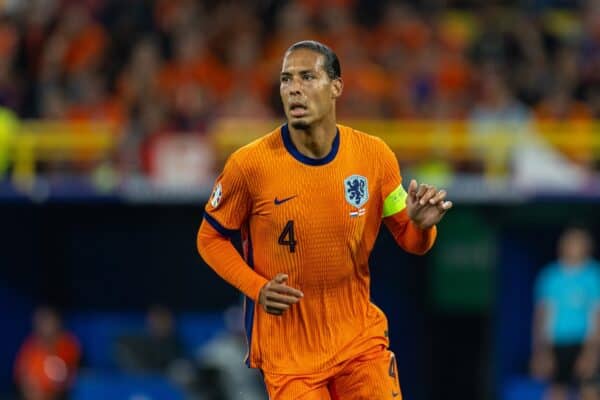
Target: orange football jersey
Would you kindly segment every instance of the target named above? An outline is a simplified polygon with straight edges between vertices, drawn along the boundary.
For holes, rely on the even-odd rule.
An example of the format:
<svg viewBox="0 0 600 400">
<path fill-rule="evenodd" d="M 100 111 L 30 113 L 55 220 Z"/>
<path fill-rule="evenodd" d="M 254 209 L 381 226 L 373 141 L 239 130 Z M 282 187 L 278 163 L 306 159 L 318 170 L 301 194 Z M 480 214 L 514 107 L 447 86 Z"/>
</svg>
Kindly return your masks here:
<svg viewBox="0 0 600 400">
<path fill-rule="evenodd" d="M 289 275 L 288 285 L 303 291 L 304 297 L 281 316 L 274 316 L 255 306 L 256 298 L 246 298 L 246 327 L 249 344 L 248 365 L 273 373 L 304 374 L 323 371 L 364 351 L 379 345 L 387 346 L 387 321 L 383 313 L 370 300 L 369 256 L 379 231 L 384 211 L 384 200 L 401 186 L 401 175 L 396 157 L 386 144 L 380 139 L 340 125 L 329 154 L 321 159 L 312 159 L 301 154 L 293 144 L 286 124 L 269 134 L 243 147 L 230 156 L 206 206 L 205 220 L 223 235 L 241 228 L 246 264 L 267 281 L 281 272 Z"/>
</svg>

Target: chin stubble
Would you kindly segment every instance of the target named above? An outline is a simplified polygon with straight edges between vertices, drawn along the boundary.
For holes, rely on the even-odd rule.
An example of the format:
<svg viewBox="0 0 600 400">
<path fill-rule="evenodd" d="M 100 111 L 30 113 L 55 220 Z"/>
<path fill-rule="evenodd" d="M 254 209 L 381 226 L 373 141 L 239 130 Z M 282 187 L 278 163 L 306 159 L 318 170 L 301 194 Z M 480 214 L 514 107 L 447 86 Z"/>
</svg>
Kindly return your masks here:
<svg viewBox="0 0 600 400">
<path fill-rule="evenodd" d="M 292 122 L 291 125 L 294 129 L 305 130 L 309 128 L 309 124 L 303 121 L 299 121 L 295 122 Z"/>
</svg>

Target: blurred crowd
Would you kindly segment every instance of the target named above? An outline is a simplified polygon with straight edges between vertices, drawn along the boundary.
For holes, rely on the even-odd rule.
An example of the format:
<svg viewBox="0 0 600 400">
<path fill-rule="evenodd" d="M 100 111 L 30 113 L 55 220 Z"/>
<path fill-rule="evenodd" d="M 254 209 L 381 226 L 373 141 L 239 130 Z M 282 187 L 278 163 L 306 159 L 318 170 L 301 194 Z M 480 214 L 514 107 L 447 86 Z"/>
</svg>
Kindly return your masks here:
<svg viewBox="0 0 600 400">
<path fill-rule="evenodd" d="M 277 1 L 126 0 L 34 0 L 2 2 L 0 22 L 0 105 L 14 110 L 20 117 L 59 120 L 97 120 L 117 123 L 126 150 L 124 163 L 134 170 L 143 168 L 144 160 L 137 151 L 165 132 L 207 133 L 213 122 L 223 117 L 282 118 L 278 88 L 278 78 L 282 54 L 289 45 L 302 39 L 317 39 L 331 46 L 339 56 L 346 88 L 337 110 L 341 120 L 352 118 L 457 119 L 529 114 L 540 119 L 591 119 L 600 117 L 600 1 L 516 1 L 510 2 L 313 0 Z"/>
<path fill-rule="evenodd" d="M 265 397 L 264 388 L 257 372 L 246 367 L 242 360 L 247 347 L 241 308 L 233 306 L 224 311 L 225 326 L 202 345 L 194 349 L 187 346 L 176 324 L 176 317 L 170 309 L 161 305 L 154 305 L 149 308 L 145 316 L 145 326 L 141 329 L 122 326 L 113 331 L 115 341 L 108 341 L 104 346 L 100 340 L 84 340 L 64 325 L 61 315 L 51 307 L 43 306 L 36 309 L 32 319 L 32 330 L 20 347 L 14 363 L 14 377 L 20 400 L 61 400 L 89 398 L 80 376 L 88 376 L 107 371 L 99 365 L 95 365 L 86 351 L 91 351 L 90 342 L 107 352 L 114 365 L 107 370 L 122 377 L 124 381 L 136 377 L 145 377 L 150 380 L 165 379 L 185 394 L 185 398 L 191 400 L 224 400 L 237 398 L 240 394 L 249 400 L 257 400 Z M 136 387 L 136 380 L 128 383 L 134 391 L 144 393 L 145 387 Z M 110 379 L 102 383 L 108 386 L 116 384 Z M 101 393 L 92 398 L 104 398 Z M 120 398 L 126 393 L 119 393 L 116 397 Z"/>
</svg>

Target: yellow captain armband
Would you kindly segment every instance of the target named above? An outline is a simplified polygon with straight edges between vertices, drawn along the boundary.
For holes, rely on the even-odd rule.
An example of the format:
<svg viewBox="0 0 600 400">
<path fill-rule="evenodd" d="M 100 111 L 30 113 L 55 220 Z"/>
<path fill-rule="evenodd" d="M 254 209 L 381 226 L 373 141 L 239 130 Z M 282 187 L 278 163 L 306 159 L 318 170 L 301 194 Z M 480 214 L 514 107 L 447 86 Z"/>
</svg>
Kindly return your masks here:
<svg viewBox="0 0 600 400">
<path fill-rule="evenodd" d="M 391 192 L 384 201 L 383 206 L 383 218 L 390 216 L 402 211 L 406 206 L 406 202 L 407 194 L 401 184 L 396 189 Z"/>
</svg>

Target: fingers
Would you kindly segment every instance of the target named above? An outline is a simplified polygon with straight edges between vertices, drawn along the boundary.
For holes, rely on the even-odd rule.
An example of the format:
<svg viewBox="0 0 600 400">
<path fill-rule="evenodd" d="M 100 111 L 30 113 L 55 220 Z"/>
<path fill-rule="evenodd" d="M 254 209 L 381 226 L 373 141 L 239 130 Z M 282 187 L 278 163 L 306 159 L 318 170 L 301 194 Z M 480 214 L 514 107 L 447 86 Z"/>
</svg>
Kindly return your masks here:
<svg viewBox="0 0 600 400">
<path fill-rule="evenodd" d="M 444 201 L 447 194 L 447 193 L 444 189 L 440 190 L 429 200 L 429 204 L 433 205 L 437 205 L 438 208 L 442 211 L 446 211 L 453 207 L 453 203 L 450 201 Z"/>
<path fill-rule="evenodd" d="M 301 298 L 303 297 L 303 293 L 299 290 L 286 285 L 287 284 L 281 284 L 272 282 L 268 289 L 271 291 L 286 295 L 292 296 L 296 298 Z"/>
<path fill-rule="evenodd" d="M 281 315 L 286 311 L 294 304 L 295 304 L 303 297 L 303 293 L 299 290 L 289 286 L 287 286 L 288 276 L 287 274 L 279 273 L 263 287 L 259 300 L 266 312 L 275 315 Z"/>
<path fill-rule="evenodd" d="M 446 211 L 452 208 L 453 206 L 453 205 L 452 201 L 443 201 L 445 202 L 441 202 L 439 206 L 441 210 Z"/>
<path fill-rule="evenodd" d="M 425 184 L 421 184 L 419 188 L 416 196 L 418 201 L 417 207 L 421 208 L 427 205 L 436 206 L 441 211 L 446 211 L 453 207 L 453 203 L 450 201 L 444 201 L 447 195 L 446 191 L 442 189 L 438 191 L 434 186 Z"/>
<path fill-rule="evenodd" d="M 265 294 L 265 298 L 263 304 L 265 311 L 273 314 L 280 315 L 284 312 L 288 310 L 291 306 L 299 301 L 299 298 L 281 295 L 273 292 Z"/>
<path fill-rule="evenodd" d="M 267 302 L 275 302 L 290 305 L 297 303 L 300 299 L 299 297 L 284 295 L 276 292 L 270 291 L 266 293 L 266 298 Z"/>
<path fill-rule="evenodd" d="M 431 198 L 432 199 L 436 196 L 437 192 L 436 188 L 434 186 L 421 184 L 420 192 L 423 187 L 423 193 L 419 196 L 418 194 L 419 202 L 419 206 L 423 206 L 429 203 L 430 203 Z"/>
<path fill-rule="evenodd" d="M 416 196 L 418 185 L 415 179 L 412 179 L 410 182 L 408 189 L 408 194 L 412 196 Z"/>
<path fill-rule="evenodd" d="M 423 196 L 431 187 L 431 185 L 424 184 L 420 184 L 417 191 L 416 196 L 418 200 L 421 200 Z"/>
<path fill-rule="evenodd" d="M 440 203 L 443 199 L 444 200 L 447 194 L 448 193 L 444 190 L 442 189 L 433 194 L 435 195 L 433 195 L 429 200 L 429 203 L 433 205 L 436 204 Z"/>
</svg>

